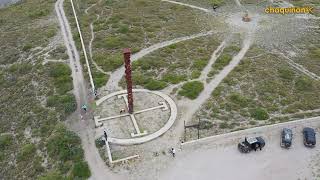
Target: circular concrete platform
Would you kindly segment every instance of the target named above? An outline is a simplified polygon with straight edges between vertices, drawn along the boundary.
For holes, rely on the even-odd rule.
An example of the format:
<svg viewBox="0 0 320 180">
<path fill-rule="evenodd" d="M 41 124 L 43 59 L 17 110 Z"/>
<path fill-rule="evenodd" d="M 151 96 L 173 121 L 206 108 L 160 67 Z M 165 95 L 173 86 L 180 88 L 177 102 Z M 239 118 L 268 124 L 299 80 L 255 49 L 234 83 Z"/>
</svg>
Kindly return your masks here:
<svg viewBox="0 0 320 180">
<path fill-rule="evenodd" d="M 156 91 L 152 91 L 144 89 L 133 89 L 133 93 L 137 92 L 150 93 L 158 96 L 162 98 L 169 106 L 169 107 L 164 106 L 165 107 L 161 107 L 161 103 L 163 105 L 165 104 L 159 102 L 160 106 L 156 108 L 160 108 L 163 110 L 170 110 L 170 113 L 169 118 L 165 124 L 165 125 L 155 132 L 148 134 L 146 132 L 140 133 L 140 137 L 136 137 L 134 136 L 138 136 L 133 133 L 132 134 L 133 138 L 125 138 L 109 137 L 108 135 L 108 141 L 111 143 L 122 145 L 128 145 L 139 144 L 147 142 L 152 140 L 160 136 L 170 129 L 174 122 L 177 116 L 177 107 L 174 101 L 167 95 L 161 92 Z M 107 95 L 103 97 L 96 101 L 96 105 L 98 106 L 105 101 L 115 96 L 122 97 L 120 96 L 126 95 L 127 91 L 125 90 L 121 90 L 123 91 L 118 91 Z M 103 126 L 102 119 L 106 119 L 110 118 L 110 117 L 98 119 L 101 117 L 99 116 L 95 116 L 95 122 L 97 127 L 102 126 Z M 140 112 L 142 112 L 147 110 L 149 109 L 144 109 L 146 110 L 140 110 Z M 122 116 L 130 116 L 129 114 L 125 114 Z M 101 130 L 101 136 L 103 136 L 103 130 Z M 148 108 L 151 109 L 153 108 Z"/>
</svg>

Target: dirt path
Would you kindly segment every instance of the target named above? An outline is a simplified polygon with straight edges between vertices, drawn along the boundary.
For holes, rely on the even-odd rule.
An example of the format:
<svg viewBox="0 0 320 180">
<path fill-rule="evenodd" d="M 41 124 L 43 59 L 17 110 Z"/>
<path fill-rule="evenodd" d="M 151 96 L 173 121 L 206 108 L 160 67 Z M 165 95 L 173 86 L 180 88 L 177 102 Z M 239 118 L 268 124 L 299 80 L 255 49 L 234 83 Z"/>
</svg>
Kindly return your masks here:
<svg viewBox="0 0 320 180">
<path fill-rule="evenodd" d="M 63 4 L 64 0 L 58 0 L 55 5 L 55 8 L 60 25 L 63 36 L 64 41 L 70 61 L 70 65 L 72 72 L 74 91 L 76 98 L 78 106 L 77 110 L 74 114 L 72 120 L 70 120 L 70 128 L 77 133 L 81 137 L 82 146 L 84 150 L 85 158 L 89 165 L 92 174 L 91 179 L 101 180 L 108 179 L 121 179 L 120 177 L 116 176 L 110 171 L 101 158 L 94 144 L 95 141 L 94 136 L 94 129 L 93 122 L 88 115 L 84 115 L 84 121 L 79 121 L 80 107 L 83 104 L 87 104 L 89 99 L 88 91 L 86 87 L 81 65 L 80 62 L 80 58 L 74 42 L 70 27 L 63 8 Z"/>
<path fill-rule="evenodd" d="M 200 80 L 205 83 L 206 81 L 207 76 L 211 70 L 212 69 L 212 65 L 214 64 L 216 60 L 220 55 L 224 49 L 227 41 L 226 38 L 218 47 L 213 53 L 208 63 L 204 69 L 203 69 L 199 78 L 199 80 Z"/>
<path fill-rule="evenodd" d="M 101 68 L 97 64 L 94 60 L 93 58 L 92 47 L 93 42 L 95 38 L 94 27 L 94 25 L 93 24 L 100 19 L 100 15 L 98 13 L 97 16 L 96 20 L 90 23 L 89 25 L 91 36 L 91 37 L 88 47 L 90 59 L 92 63 L 98 71 L 104 74 L 110 74 L 106 72 Z M 85 13 L 88 14 L 88 11 L 95 6 L 101 2 L 101 0 L 95 4 L 93 4 L 85 10 Z"/>
<path fill-rule="evenodd" d="M 251 44 L 253 40 L 253 34 L 249 33 L 248 34 L 243 43 L 242 48 L 237 55 L 233 57 L 231 61 L 228 65 L 224 67 L 224 69 L 219 72 L 208 84 L 204 84 L 204 89 L 200 94 L 195 100 L 190 100 L 185 98 L 182 100 L 178 102 L 179 106 L 184 108 L 186 112 L 183 114 L 182 119 L 186 120 L 186 122 L 190 121 L 191 120 L 193 116 L 201 106 L 202 104 L 206 102 L 206 100 L 210 98 L 211 94 L 215 89 L 230 72 L 239 64 L 241 60 L 249 49 Z"/>
<path fill-rule="evenodd" d="M 80 38 L 80 40 L 86 63 L 88 73 L 91 87 L 92 91 L 92 94 L 95 90 L 95 88 L 92 76 L 91 69 L 89 64 L 86 50 L 80 27 L 76 13 L 75 8 L 73 2 L 73 0 L 69 1 L 71 2 L 72 9 L 73 11 L 74 17 L 76 24 L 77 28 Z M 71 30 L 70 27 L 69 30 Z M 71 34 L 71 31 L 70 32 Z"/>
<path fill-rule="evenodd" d="M 285 59 L 289 65 L 290 65 L 294 68 L 306 75 L 313 79 L 318 80 L 320 80 L 320 77 L 315 74 L 312 72 L 311 72 L 305 68 L 301 65 L 297 63 L 296 63 L 291 59 L 284 54 L 284 53 L 277 51 L 275 51 L 274 54 L 279 55 L 280 55 L 285 58 Z"/>
<path fill-rule="evenodd" d="M 92 46 L 92 44 L 95 38 L 94 28 L 93 23 L 95 22 L 91 22 L 89 26 L 90 28 L 91 33 L 91 37 L 88 47 L 89 51 L 89 55 L 92 63 L 98 71 L 99 71 L 104 74 L 109 74 L 103 70 L 103 69 L 99 67 L 93 59 Z M 100 16 L 98 14 L 97 17 L 96 21 L 99 20 Z"/>
<path fill-rule="evenodd" d="M 204 32 L 188 36 L 177 38 L 159 43 L 153 45 L 140 51 L 137 53 L 132 55 L 131 60 L 134 61 L 135 61 L 143 57 L 148 54 L 153 52 L 164 47 L 169 46 L 173 44 L 188 40 L 213 34 L 213 31 L 207 31 L 209 32 Z M 116 70 L 111 74 L 106 86 L 108 91 L 114 91 L 122 89 L 118 86 L 118 85 L 124 74 L 125 70 L 124 66 L 122 66 Z"/>
<path fill-rule="evenodd" d="M 175 1 L 167 0 L 162 0 L 162 1 L 171 3 L 185 6 L 195 9 L 197 9 L 203 11 L 207 13 L 214 12 L 208 9 L 203 8 L 196 6 L 188 4 Z"/>
</svg>

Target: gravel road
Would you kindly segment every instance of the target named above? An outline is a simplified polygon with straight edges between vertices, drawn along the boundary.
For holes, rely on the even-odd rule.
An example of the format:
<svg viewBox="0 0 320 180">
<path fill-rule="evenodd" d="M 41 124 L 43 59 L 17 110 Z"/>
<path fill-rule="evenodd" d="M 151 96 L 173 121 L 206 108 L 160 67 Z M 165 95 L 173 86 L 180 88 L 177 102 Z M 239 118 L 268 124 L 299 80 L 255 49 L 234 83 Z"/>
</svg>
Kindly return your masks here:
<svg viewBox="0 0 320 180">
<path fill-rule="evenodd" d="M 174 180 L 174 179 L 195 180 L 223 180 L 244 180 L 257 179 L 261 180 L 306 179 L 308 180 L 317 179 L 315 172 L 320 169 L 314 165 L 313 160 L 319 156 L 320 150 L 319 145 L 313 149 L 307 148 L 303 145 L 302 128 L 306 126 L 310 126 L 319 129 L 320 126 L 319 117 L 316 117 L 314 122 L 310 123 L 306 120 L 298 123 L 288 123 L 292 125 L 277 125 L 270 128 L 260 127 L 257 131 L 248 130 L 228 136 L 223 135 L 217 138 L 209 139 L 199 143 L 197 142 L 184 145 L 182 151 L 178 152 L 176 157 L 168 166 L 167 170 L 163 172 L 159 179 Z M 241 154 L 237 149 L 237 143 L 245 137 L 250 136 L 262 135 L 266 142 L 266 146 L 262 151 L 252 152 L 248 154 Z M 292 127 L 294 134 L 293 144 L 291 149 L 284 149 L 280 147 L 280 132 L 282 128 L 287 126 Z M 317 137 L 319 140 L 319 133 Z"/>
</svg>

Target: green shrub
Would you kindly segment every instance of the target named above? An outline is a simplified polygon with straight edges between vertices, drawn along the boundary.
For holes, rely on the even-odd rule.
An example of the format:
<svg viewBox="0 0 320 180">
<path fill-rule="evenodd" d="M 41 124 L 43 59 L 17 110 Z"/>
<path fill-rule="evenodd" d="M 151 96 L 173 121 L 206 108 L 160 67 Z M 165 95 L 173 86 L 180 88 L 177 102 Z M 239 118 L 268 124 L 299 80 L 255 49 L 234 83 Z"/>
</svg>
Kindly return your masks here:
<svg viewBox="0 0 320 180">
<path fill-rule="evenodd" d="M 286 68 L 282 68 L 278 70 L 279 76 L 284 79 L 289 80 L 293 80 L 295 76 L 295 74 L 293 70 L 287 67 Z"/>
<path fill-rule="evenodd" d="M 47 38 L 51 38 L 55 36 L 57 31 L 56 29 L 48 29 L 46 33 L 46 36 Z"/>
<path fill-rule="evenodd" d="M 191 75 L 191 79 L 195 79 L 200 77 L 201 73 L 201 71 L 197 70 L 193 70 L 195 71 L 192 71 Z"/>
<path fill-rule="evenodd" d="M 120 25 L 119 29 L 118 30 L 119 33 L 126 34 L 129 30 L 129 26 L 127 25 Z"/>
<path fill-rule="evenodd" d="M 147 82 L 149 83 L 146 83 L 144 87 L 150 90 L 159 90 L 165 88 L 167 85 L 165 82 L 152 79 L 151 79 Z"/>
<path fill-rule="evenodd" d="M 254 108 L 256 109 L 252 109 L 250 112 L 251 117 L 257 120 L 265 120 L 269 119 L 269 115 L 267 111 L 265 109 L 261 108 Z"/>
<path fill-rule="evenodd" d="M 97 148 L 101 148 L 105 145 L 106 145 L 105 141 L 101 138 L 99 138 L 95 140 L 95 144 Z"/>
<path fill-rule="evenodd" d="M 184 75 L 179 75 L 171 73 L 164 75 L 162 79 L 162 81 L 164 81 L 168 83 L 175 84 L 176 84 L 182 81 L 184 81 L 188 78 Z"/>
<path fill-rule="evenodd" d="M 223 122 L 219 124 L 219 128 L 224 129 L 228 128 L 229 127 L 228 123 L 224 122 Z"/>
<path fill-rule="evenodd" d="M 46 175 L 39 177 L 38 180 L 60 180 L 64 179 L 62 175 L 57 171 L 49 171 Z"/>
<path fill-rule="evenodd" d="M 28 43 L 29 44 L 24 45 L 22 48 L 23 51 L 28 51 L 33 48 L 32 44 Z"/>
<path fill-rule="evenodd" d="M 224 88 L 222 86 L 218 86 L 212 93 L 211 95 L 214 97 L 219 97 L 221 95 Z"/>
<path fill-rule="evenodd" d="M 132 77 L 134 86 L 135 85 L 140 85 L 142 86 L 146 84 L 147 82 L 148 84 L 148 78 L 147 78 L 142 74 L 138 72 L 133 72 Z"/>
<path fill-rule="evenodd" d="M 67 95 L 59 95 L 49 96 L 47 100 L 47 106 L 50 107 L 54 107 L 58 110 L 62 111 L 63 112 L 67 115 L 68 115 L 75 111 L 77 107 L 75 96 L 70 94 L 65 94 Z"/>
<path fill-rule="evenodd" d="M 72 171 L 73 177 L 85 178 L 89 178 L 91 175 L 91 173 L 88 165 L 87 162 L 81 161 L 76 163 L 75 163 Z"/>
<path fill-rule="evenodd" d="M 228 54 L 222 54 L 216 61 L 213 65 L 213 68 L 220 70 L 222 70 L 225 66 L 229 64 L 229 63 L 232 59 L 232 56 Z"/>
<path fill-rule="evenodd" d="M 12 135 L 8 134 L 4 135 L 1 135 L 0 138 L 0 150 L 2 150 L 11 145 L 13 140 L 13 139 Z"/>
<path fill-rule="evenodd" d="M 241 95 L 237 93 L 234 93 L 230 95 L 230 98 L 231 102 L 232 102 L 241 106 L 242 107 L 247 107 L 248 105 L 248 99 L 247 99 L 243 96 L 241 96 Z"/>
<path fill-rule="evenodd" d="M 240 51 L 242 49 L 238 46 L 233 45 L 229 46 L 228 47 L 224 49 L 224 52 L 229 54 L 233 54 Z"/>
<path fill-rule="evenodd" d="M 112 36 L 107 38 L 106 38 L 105 42 L 105 46 L 108 48 L 114 49 L 116 48 L 120 48 L 124 45 L 120 38 L 118 37 Z"/>
<path fill-rule="evenodd" d="M 111 55 L 103 53 L 99 53 L 94 55 L 94 58 L 98 65 L 102 67 L 105 71 L 112 71 L 120 67 L 123 63 L 123 58 L 121 54 L 120 53 Z"/>
<path fill-rule="evenodd" d="M 208 77 L 212 77 L 219 72 L 218 70 L 214 69 L 213 69 L 208 73 Z"/>
<path fill-rule="evenodd" d="M 20 75 L 24 75 L 30 72 L 31 72 L 32 68 L 33 68 L 32 64 L 26 63 L 16 63 L 12 65 L 9 68 L 9 72 Z"/>
<path fill-rule="evenodd" d="M 224 0 L 210 0 L 210 4 L 213 6 L 221 6 L 224 2 Z"/>
<path fill-rule="evenodd" d="M 20 150 L 17 157 L 18 161 L 23 161 L 31 159 L 35 154 L 36 152 L 35 153 L 36 149 L 36 146 L 33 144 L 27 144 L 23 146 Z"/>
<path fill-rule="evenodd" d="M 316 48 L 318 49 L 311 50 L 310 55 L 311 53 L 310 57 L 314 58 L 318 58 L 319 60 L 320 56 L 320 48 Z"/>
<path fill-rule="evenodd" d="M 178 93 L 179 95 L 187 97 L 190 99 L 196 99 L 200 93 L 201 93 L 204 88 L 204 86 L 202 82 L 196 81 L 190 81 L 192 82 L 188 82 L 184 84 L 181 88 L 181 89 Z"/>
<path fill-rule="evenodd" d="M 56 88 L 58 94 L 64 94 L 69 91 L 73 89 L 72 77 L 68 75 L 64 75 L 59 77 L 54 78 L 54 85 Z"/>
<path fill-rule="evenodd" d="M 71 71 L 68 65 L 61 63 L 49 63 L 48 66 L 49 72 L 49 76 L 55 78 L 61 77 L 64 76 L 71 76 Z"/>
<path fill-rule="evenodd" d="M 313 86 L 312 80 L 309 78 L 302 76 L 300 76 L 296 81 L 295 86 L 297 90 L 302 91 L 307 91 L 312 90 Z"/>
<path fill-rule="evenodd" d="M 28 15 L 29 17 L 34 19 L 45 16 L 49 14 L 49 11 L 48 10 L 39 8 L 40 9 L 35 9 L 32 11 L 28 12 Z"/>
<path fill-rule="evenodd" d="M 96 87 L 97 88 L 99 88 L 105 85 L 107 82 L 109 78 L 109 75 L 108 74 L 104 74 L 100 72 L 96 71 L 94 71 L 93 74 L 93 80 Z"/>
<path fill-rule="evenodd" d="M 67 130 L 62 124 L 58 124 L 55 128 L 53 133 L 48 140 L 47 147 L 48 153 L 51 158 L 54 158 L 64 162 L 71 160 L 74 161 L 79 161 L 83 159 L 83 151 L 81 147 L 81 142 L 79 137 L 73 132 Z"/>
<path fill-rule="evenodd" d="M 194 61 L 194 62 L 192 66 L 193 69 L 198 69 L 196 70 L 202 71 L 203 68 L 207 65 L 208 61 L 206 60 L 198 60 Z"/>
</svg>

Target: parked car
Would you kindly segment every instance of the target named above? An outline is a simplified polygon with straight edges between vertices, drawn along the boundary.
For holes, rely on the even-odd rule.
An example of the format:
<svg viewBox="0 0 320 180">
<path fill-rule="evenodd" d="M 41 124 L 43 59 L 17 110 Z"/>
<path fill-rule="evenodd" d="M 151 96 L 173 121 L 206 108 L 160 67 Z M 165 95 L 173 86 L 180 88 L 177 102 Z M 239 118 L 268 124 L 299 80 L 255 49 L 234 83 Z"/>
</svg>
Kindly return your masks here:
<svg viewBox="0 0 320 180">
<path fill-rule="evenodd" d="M 238 144 L 238 148 L 240 152 L 244 153 L 248 153 L 253 150 L 255 150 L 255 151 L 259 148 L 261 151 L 264 146 L 265 146 L 265 142 L 263 138 L 261 137 L 252 137 L 248 138 L 246 137 L 244 141 Z"/>
<path fill-rule="evenodd" d="M 314 147 L 316 144 L 316 136 L 315 136 L 316 134 L 314 129 L 309 127 L 305 127 L 303 130 L 304 145 L 307 147 Z"/>
<path fill-rule="evenodd" d="M 281 137 L 280 146 L 286 148 L 290 148 L 292 144 L 293 135 L 292 130 L 288 128 L 284 128 L 281 133 Z"/>
</svg>

